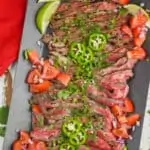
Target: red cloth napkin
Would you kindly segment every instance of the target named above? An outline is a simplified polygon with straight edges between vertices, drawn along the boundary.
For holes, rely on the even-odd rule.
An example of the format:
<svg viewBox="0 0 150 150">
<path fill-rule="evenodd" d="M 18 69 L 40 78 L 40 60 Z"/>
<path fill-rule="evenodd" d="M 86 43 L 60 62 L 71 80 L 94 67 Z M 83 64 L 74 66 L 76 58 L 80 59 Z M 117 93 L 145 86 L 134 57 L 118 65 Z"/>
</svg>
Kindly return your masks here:
<svg viewBox="0 0 150 150">
<path fill-rule="evenodd" d="M 24 19 L 26 6 L 26 1 L 28 0 L 0 0 L 0 75 L 2 75 L 9 65 L 14 62 L 17 58 L 20 45 L 21 38 L 23 26 Z"/>
</svg>

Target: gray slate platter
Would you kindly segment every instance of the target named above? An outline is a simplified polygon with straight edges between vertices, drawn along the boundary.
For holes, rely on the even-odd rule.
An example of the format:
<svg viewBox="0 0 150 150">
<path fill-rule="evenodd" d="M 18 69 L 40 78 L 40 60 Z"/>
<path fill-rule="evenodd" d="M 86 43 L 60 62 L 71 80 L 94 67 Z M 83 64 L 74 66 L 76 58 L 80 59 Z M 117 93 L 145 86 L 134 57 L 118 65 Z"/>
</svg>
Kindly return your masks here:
<svg viewBox="0 0 150 150">
<path fill-rule="evenodd" d="M 22 54 L 23 50 L 27 48 L 32 48 L 37 49 L 37 50 L 40 54 L 42 56 L 46 54 L 46 50 L 43 46 L 41 47 L 38 46 L 37 43 L 41 36 L 35 27 L 34 20 L 37 9 L 39 8 L 41 4 L 36 4 L 33 0 L 29 0 L 27 6 L 26 14 L 23 33 L 20 49 L 20 50 L 17 69 L 15 79 L 13 90 L 12 100 L 9 115 L 8 123 L 3 148 L 3 150 L 10 150 L 12 142 L 17 138 L 17 133 L 16 131 L 21 129 L 29 131 L 31 126 L 31 113 L 30 115 L 28 100 L 31 96 L 28 91 L 28 87 L 24 82 L 27 73 L 30 68 L 31 67 L 29 63 L 23 59 Z M 130 84 L 130 91 L 129 96 L 133 99 L 135 104 L 136 112 L 139 112 L 142 116 L 146 115 L 145 110 L 146 103 L 148 99 L 147 96 L 150 77 L 150 63 L 143 61 L 144 62 L 139 62 L 134 71 L 135 73 L 134 79 L 131 80 L 129 84 Z M 140 149 L 140 141 L 144 143 L 143 138 L 141 140 L 141 133 L 144 132 L 145 134 L 144 128 L 142 131 L 143 121 L 144 116 L 142 120 L 141 126 L 137 128 L 133 136 L 135 138 L 131 141 L 128 141 L 128 144 L 129 150 L 144 150 L 148 150 L 148 146 L 145 148 L 143 147 Z M 132 2 L 136 2 L 138 5 L 140 2 L 144 2 L 146 7 L 150 9 L 150 1 L 148 0 L 135 0 Z M 147 41 L 145 43 L 145 47 L 149 54 L 150 54 L 150 32 L 149 32 Z M 150 119 L 149 122 L 150 124 Z"/>
</svg>

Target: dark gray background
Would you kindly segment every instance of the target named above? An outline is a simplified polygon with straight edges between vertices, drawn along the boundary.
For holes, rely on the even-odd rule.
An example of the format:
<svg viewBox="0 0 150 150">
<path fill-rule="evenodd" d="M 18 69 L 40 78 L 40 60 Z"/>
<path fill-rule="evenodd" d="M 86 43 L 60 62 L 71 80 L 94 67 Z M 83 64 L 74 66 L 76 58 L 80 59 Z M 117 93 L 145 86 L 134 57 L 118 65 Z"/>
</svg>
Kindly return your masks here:
<svg viewBox="0 0 150 150">
<path fill-rule="evenodd" d="M 31 126 L 31 115 L 29 111 L 29 107 L 28 100 L 31 96 L 28 91 L 28 87 L 24 82 L 27 73 L 30 68 L 31 67 L 29 63 L 23 59 L 22 52 L 27 48 L 33 48 L 37 49 L 41 56 L 42 55 L 47 51 L 42 48 L 38 47 L 36 42 L 40 39 L 41 36 L 37 30 L 34 22 L 35 14 L 37 10 L 41 4 L 35 4 L 33 1 L 29 0 L 28 3 L 25 21 L 22 40 L 21 43 L 18 63 L 13 90 L 13 94 L 12 98 L 11 107 L 9 114 L 8 124 L 3 147 L 3 150 L 10 150 L 12 142 L 16 139 L 17 135 L 16 129 L 17 130 L 21 129 L 29 131 Z M 138 64 L 135 68 L 135 74 L 134 79 L 133 79 L 129 82 L 130 86 L 130 91 L 129 95 L 133 100 L 135 105 L 136 111 L 137 112 L 141 114 L 141 116 L 144 116 L 145 110 L 146 101 L 148 88 L 150 76 L 150 63 L 143 61 L 138 63 Z M 129 150 L 139 150 L 139 149 L 142 127 L 138 127 L 140 128 L 137 128 L 133 136 L 136 137 L 131 141 L 129 141 L 128 144 Z M 150 1 L 148 0 L 135 0 L 131 2 L 133 2 L 137 3 L 144 2 L 146 7 L 150 9 Z M 150 32 L 149 32 L 147 40 L 144 47 L 145 47 L 149 54 L 150 52 Z M 142 124 L 143 122 L 143 117 L 142 119 Z"/>
</svg>

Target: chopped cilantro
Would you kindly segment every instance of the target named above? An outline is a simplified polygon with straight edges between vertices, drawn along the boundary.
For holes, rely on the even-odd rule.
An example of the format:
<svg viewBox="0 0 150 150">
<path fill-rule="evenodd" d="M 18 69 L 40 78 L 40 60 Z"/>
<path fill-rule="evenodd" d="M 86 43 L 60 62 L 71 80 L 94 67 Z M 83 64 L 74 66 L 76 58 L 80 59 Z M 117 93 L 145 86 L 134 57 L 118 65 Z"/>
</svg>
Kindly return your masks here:
<svg viewBox="0 0 150 150">
<path fill-rule="evenodd" d="M 90 25 L 88 29 L 89 34 L 96 33 L 100 33 L 101 31 L 101 30 L 98 24 L 94 23 Z"/>
<path fill-rule="evenodd" d="M 70 96 L 78 91 L 78 88 L 75 84 L 71 83 L 70 83 L 66 89 L 61 90 L 57 93 L 57 97 L 61 99 L 66 99 Z"/>
<path fill-rule="evenodd" d="M 37 122 L 36 122 L 38 127 L 40 127 L 44 126 L 44 118 L 41 114 L 37 114 L 39 115 L 36 115 L 36 118 Z"/>
<path fill-rule="evenodd" d="M 116 18 L 114 16 L 110 21 L 108 25 L 108 29 L 113 29 L 115 27 L 116 23 Z"/>
<path fill-rule="evenodd" d="M 62 26 L 61 25 L 60 30 L 67 31 L 68 30 L 68 26 L 64 26 L 66 25 Z"/>
<path fill-rule="evenodd" d="M 122 8 L 119 9 L 119 16 L 121 16 L 127 13 L 129 11 L 127 9 L 122 7 Z"/>
<path fill-rule="evenodd" d="M 81 28 L 81 27 L 85 27 L 86 23 L 85 25 L 85 18 L 84 20 L 85 16 L 83 15 L 78 15 L 74 20 L 73 25 L 74 23 L 74 26 Z"/>
<path fill-rule="evenodd" d="M 68 91 L 64 89 L 65 90 L 62 90 L 57 93 L 57 97 L 61 99 L 66 99 L 71 95 L 70 91 Z"/>
<path fill-rule="evenodd" d="M 89 109 L 88 105 L 84 104 L 86 105 L 84 105 L 80 108 L 76 109 L 76 108 L 72 110 L 72 116 L 79 117 L 83 116 L 87 116 L 89 113 Z"/>
</svg>

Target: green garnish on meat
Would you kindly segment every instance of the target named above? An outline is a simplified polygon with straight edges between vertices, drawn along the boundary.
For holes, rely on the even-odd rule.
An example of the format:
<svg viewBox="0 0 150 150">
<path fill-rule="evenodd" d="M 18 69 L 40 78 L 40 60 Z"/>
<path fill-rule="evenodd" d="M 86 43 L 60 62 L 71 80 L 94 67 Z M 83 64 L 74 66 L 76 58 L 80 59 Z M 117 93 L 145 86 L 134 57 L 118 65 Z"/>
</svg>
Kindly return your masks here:
<svg viewBox="0 0 150 150">
<path fill-rule="evenodd" d="M 61 90 L 57 93 L 57 97 L 61 99 L 66 99 L 73 94 L 78 92 L 79 88 L 75 85 L 76 84 L 70 83 L 65 89 Z"/>
</svg>

